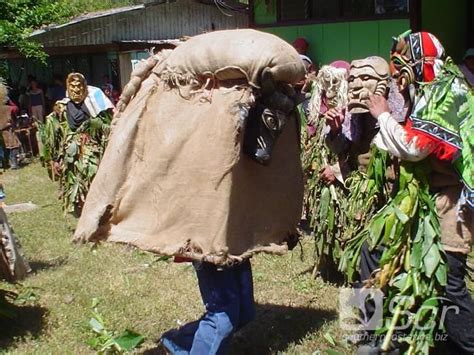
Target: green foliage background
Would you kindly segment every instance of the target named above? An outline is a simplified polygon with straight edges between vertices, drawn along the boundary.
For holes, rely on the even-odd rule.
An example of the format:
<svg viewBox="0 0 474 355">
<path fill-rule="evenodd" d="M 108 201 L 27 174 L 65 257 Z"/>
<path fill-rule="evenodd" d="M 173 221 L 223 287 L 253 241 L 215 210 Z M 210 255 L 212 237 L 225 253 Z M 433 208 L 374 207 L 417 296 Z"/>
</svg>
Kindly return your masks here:
<svg viewBox="0 0 474 355">
<path fill-rule="evenodd" d="M 21 54 L 28 58 L 33 58 L 45 63 L 47 56 L 43 49 L 42 45 L 30 39 L 29 36 L 33 30 L 55 23 L 62 23 L 66 22 L 70 19 L 83 13 L 141 3 L 141 0 L 10 0 L 6 1 L 0 1 L 0 46 L 16 47 Z"/>
</svg>

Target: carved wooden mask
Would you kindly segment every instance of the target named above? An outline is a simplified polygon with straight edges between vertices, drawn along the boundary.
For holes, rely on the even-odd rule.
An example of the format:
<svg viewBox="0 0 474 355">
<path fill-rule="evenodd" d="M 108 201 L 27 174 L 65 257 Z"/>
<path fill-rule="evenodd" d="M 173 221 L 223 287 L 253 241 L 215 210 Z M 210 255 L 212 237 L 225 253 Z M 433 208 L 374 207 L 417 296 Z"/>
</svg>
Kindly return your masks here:
<svg viewBox="0 0 474 355">
<path fill-rule="evenodd" d="M 68 96 L 75 104 L 79 104 L 84 101 L 88 94 L 87 83 L 84 76 L 79 73 L 70 73 L 67 78 L 66 83 Z"/>
<path fill-rule="evenodd" d="M 354 60 L 351 65 L 348 82 L 349 82 L 349 99 L 348 108 L 351 113 L 364 113 L 369 111 L 367 104 L 370 95 L 374 94 L 386 97 L 388 84 L 390 76 L 389 65 L 382 57 L 373 56 L 360 60 Z"/>
</svg>

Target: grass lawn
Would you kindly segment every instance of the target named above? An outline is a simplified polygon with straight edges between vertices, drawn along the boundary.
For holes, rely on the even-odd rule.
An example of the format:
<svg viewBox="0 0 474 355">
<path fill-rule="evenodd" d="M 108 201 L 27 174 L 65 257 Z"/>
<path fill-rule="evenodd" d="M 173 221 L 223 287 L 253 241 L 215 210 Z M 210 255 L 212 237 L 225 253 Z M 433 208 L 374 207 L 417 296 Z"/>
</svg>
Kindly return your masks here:
<svg viewBox="0 0 474 355">
<path fill-rule="evenodd" d="M 32 201 L 41 207 L 36 210 L 8 215 L 10 222 L 19 237 L 33 270 L 32 274 L 15 287 L 1 282 L 0 287 L 15 290 L 19 295 L 16 321 L 0 323 L 0 350 L 7 353 L 69 354 L 95 353 L 85 342 L 92 334 L 87 324 L 91 316 L 91 305 L 94 298 L 100 299 L 99 309 L 109 329 L 120 331 L 131 329 L 144 335 L 146 339 L 139 351 L 150 354 L 159 353 L 154 348 L 162 332 L 199 317 L 203 311 L 193 269 L 189 264 L 176 264 L 153 255 L 119 245 L 103 244 L 93 250 L 90 245 L 78 246 L 70 243 L 76 220 L 63 216 L 57 197 L 57 185 L 48 180 L 46 171 L 36 162 L 22 169 L 4 173 L 0 178 L 6 189 L 8 204 Z M 233 346 L 234 354 L 261 354 L 270 353 L 293 354 L 324 354 L 330 352 L 349 353 L 354 352 L 345 341 L 337 320 L 338 291 L 336 287 L 311 278 L 313 248 L 311 242 L 305 240 L 303 255 L 299 247 L 284 257 L 261 255 L 253 258 L 257 320 L 235 335 Z"/>
</svg>

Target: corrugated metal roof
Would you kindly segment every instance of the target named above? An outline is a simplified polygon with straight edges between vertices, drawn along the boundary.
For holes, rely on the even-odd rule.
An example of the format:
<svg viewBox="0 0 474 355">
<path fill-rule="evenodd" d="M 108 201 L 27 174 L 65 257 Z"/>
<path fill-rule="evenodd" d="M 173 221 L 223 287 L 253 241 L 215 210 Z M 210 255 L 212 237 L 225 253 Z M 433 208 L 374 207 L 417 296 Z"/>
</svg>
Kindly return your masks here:
<svg viewBox="0 0 474 355">
<path fill-rule="evenodd" d="M 167 44 L 178 45 L 183 42 L 182 40 L 178 39 L 168 39 L 164 40 L 128 40 L 116 41 L 117 43 L 124 44 L 144 43 L 149 44 L 155 44 L 160 45 Z"/>
<path fill-rule="evenodd" d="M 248 28 L 248 15 L 240 12 L 233 12 L 231 17 L 224 15 L 218 7 L 200 3 L 194 0 L 176 0 L 171 2 L 132 6 L 93 13 L 78 17 L 67 23 L 39 30 L 33 33 L 32 37 L 46 47 L 67 47 L 110 44 L 120 41 L 142 40 L 142 41 L 180 38 L 184 36 L 193 36 L 198 34 L 215 30 L 242 28 Z"/>
<path fill-rule="evenodd" d="M 66 23 L 58 25 L 54 24 L 34 31 L 30 34 L 30 38 L 38 35 L 52 30 L 59 29 L 65 27 L 85 21 L 94 19 L 102 17 L 110 16 L 122 13 L 138 10 L 144 9 L 146 5 L 142 4 L 141 5 L 137 5 L 118 8 L 94 12 L 81 15 L 77 17 Z"/>
</svg>

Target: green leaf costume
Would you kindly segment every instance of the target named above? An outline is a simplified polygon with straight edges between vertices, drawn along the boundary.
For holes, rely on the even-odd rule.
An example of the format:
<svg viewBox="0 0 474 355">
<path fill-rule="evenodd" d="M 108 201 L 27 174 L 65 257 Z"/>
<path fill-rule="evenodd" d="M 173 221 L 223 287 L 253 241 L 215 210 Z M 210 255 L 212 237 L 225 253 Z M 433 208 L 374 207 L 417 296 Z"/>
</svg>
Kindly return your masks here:
<svg viewBox="0 0 474 355">
<path fill-rule="evenodd" d="M 464 184 L 463 199 L 470 208 L 474 208 L 474 169 L 473 162 L 474 140 L 474 89 L 469 86 L 459 68 L 448 57 L 440 74 L 431 82 L 421 84 L 421 91 L 416 100 L 414 111 L 410 118 L 411 128 L 408 132 L 409 136 L 417 136 L 419 147 L 428 144 L 435 145 L 433 154 L 442 160 L 451 160 L 456 170 L 459 174 Z"/>
<path fill-rule="evenodd" d="M 96 117 L 91 117 L 76 130 L 72 130 L 67 123 L 66 110 L 59 112 L 54 112 L 49 115 L 39 129 L 41 143 L 40 156 L 43 162 L 47 167 L 50 177 L 55 180 L 57 174 L 59 180 L 63 210 L 67 213 L 80 214 L 91 183 L 94 177 L 108 141 L 112 116 L 109 111 L 103 111 Z M 60 163 L 59 171 L 54 171 L 54 163 Z"/>
</svg>

